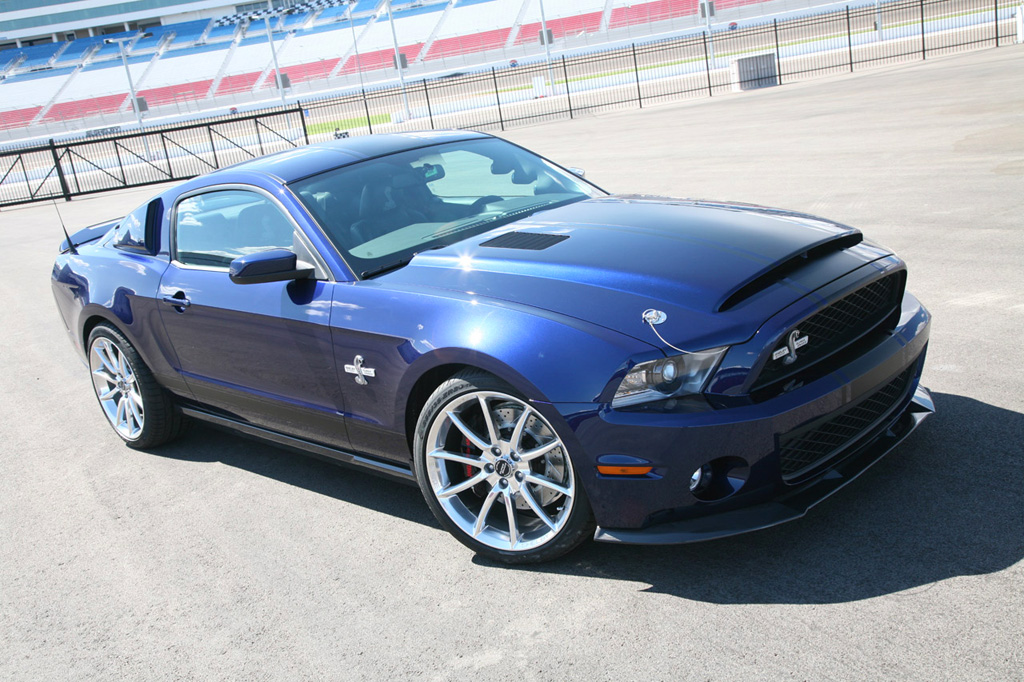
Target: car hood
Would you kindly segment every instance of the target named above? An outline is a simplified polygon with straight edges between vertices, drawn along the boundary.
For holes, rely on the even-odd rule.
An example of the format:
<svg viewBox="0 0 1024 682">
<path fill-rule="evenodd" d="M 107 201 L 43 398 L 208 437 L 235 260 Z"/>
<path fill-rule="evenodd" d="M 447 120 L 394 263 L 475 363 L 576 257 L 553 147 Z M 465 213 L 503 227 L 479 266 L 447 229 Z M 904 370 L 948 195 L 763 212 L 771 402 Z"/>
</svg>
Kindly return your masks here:
<svg viewBox="0 0 1024 682">
<path fill-rule="evenodd" d="M 844 274 L 890 253 L 881 248 L 861 243 L 860 231 L 812 216 L 757 206 L 634 196 L 612 196 L 584 201 L 541 212 L 444 248 L 417 255 L 408 266 L 380 279 L 397 284 L 434 287 L 520 303 L 592 322 L 663 347 L 640 317 L 649 307 L 666 312 L 667 318 L 658 330 L 667 342 L 692 350 L 746 341 L 774 313 Z"/>
</svg>

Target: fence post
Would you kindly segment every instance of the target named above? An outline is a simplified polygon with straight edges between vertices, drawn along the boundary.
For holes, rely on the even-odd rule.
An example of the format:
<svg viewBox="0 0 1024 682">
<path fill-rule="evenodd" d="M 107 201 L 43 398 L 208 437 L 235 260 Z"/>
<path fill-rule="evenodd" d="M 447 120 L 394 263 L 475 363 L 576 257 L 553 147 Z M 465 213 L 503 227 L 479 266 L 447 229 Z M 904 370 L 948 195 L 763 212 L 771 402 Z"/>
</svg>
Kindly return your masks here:
<svg viewBox="0 0 1024 682">
<path fill-rule="evenodd" d="M 996 47 L 999 47 L 999 28 L 998 24 L 999 20 L 998 14 L 999 6 L 999 0 L 993 0 L 994 8 L 995 44 Z"/>
<path fill-rule="evenodd" d="M 568 77 L 565 58 L 563 54 L 561 58 L 563 69 L 563 74 L 565 81 L 565 86 L 570 119 L 574 118 L 571 100 L 569 79 Z"/>
<path fill-rule="evenodd" d="M 778 83 L 780 86 L 783 82 L 782 78 L 781 59 L 779 38 L 778 31 L 778 24 L 777 19 L 773 19 L 773 25 L 775 45 L 777 68 L 777 73 Z"/>
<path fill-rule="evenodd" d="M 71 194 L 67 184 L 67 182 L 56 151 L 56 146 L 52 137 L 49 141 L 49 145 L 61 189 L 61 191 L 65 201 L 71 201 Z"/>
<path fill-rule="evenodd" d="M 854 68 L 852 45 L 852 35 L 850 13 L 850 9 L 848 4 L 845 9 L 848 38 L 848 45 L 849 63 L 850 71 L 853 72 Z"/>
<path fill-rule="evenodd" d="M 926 58 L 925 23 L 924 4 L 924 0 L 919 0 L 920 15 L 922 59 L 925 60 Z"/>
<path fill-rule="evenodd" d="M 492 66 L 492 78 L 494 86 L 496 98 L 497 108 L 499 116 L 499 121 L 502 131 L 505 130 L 501 108 L 499 91 L 496 76 L 496 72 L 495 67 Z"/>
<path fill-rule="evenodd" d="M 708 53 L 707 32 L 702 32 L 702 36 L 704 52 L 704 59 L 706 68 L 707 88 L 709 97 L 713 96 Z"/>
<path fill-rule="evenodd" d="M 373 135 L 372 128 L 372 124 L 365 89 L 361 87 L 362 96 L 365 112 L 368 130 L 370 135 Z"/>
<path fill-rule="evenodd" d="M 428 116 L 431 130 L 435 129 L 432 116 L 432 112 L 430 103 L 428 86 L 425 78 L 422 81 L 426 103 L 428 111 Z"/>
<path fill-rule="evenodd" d="M 303 106 L 297 102 L 296 105 L 296 110 L 301 122 L 303 131 L 304 140 L 306 145 L 310 144 L 309 137 L 305 119 L 305 112 Z"/>
<path fill-rule="evenodd" d="M 642 95 L 639 77 L 638 64 L 635 43 L 631 44 L 635 75 L 639 108 L 643 108 L 642 101 Z"/>
</svg>

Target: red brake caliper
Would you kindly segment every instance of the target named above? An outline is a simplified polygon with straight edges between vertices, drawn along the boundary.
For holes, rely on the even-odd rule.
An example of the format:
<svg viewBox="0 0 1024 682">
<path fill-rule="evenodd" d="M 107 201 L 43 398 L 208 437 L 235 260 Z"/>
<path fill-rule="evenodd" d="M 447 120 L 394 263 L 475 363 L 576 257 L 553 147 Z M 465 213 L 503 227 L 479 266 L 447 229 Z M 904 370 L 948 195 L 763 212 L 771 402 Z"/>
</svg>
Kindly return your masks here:
<svg viewBox="0 0 1024 682">
<path fill-rule="evenodd" d="M 471 443 L 468 437 L 464 437 L 463 450 L 463 454 L 470 455 L 472 454 Z M 473 469 L 475 468 L 470 465 L 464 465 L 467 478 L 473 477 Z"/>
</svg>

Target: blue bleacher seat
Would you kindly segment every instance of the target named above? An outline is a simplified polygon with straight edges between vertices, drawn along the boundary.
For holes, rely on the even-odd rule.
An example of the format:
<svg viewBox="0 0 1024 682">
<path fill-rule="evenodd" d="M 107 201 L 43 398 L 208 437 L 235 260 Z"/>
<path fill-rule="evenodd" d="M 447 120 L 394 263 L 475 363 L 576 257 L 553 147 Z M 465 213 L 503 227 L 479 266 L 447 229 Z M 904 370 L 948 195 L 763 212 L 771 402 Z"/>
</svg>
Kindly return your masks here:
<svg viewBox="0 0 1024 682">
<path fill-rule="evenodd" d="M 206 38 L 207 42 L 220 41 L 226 40 L 233 37 L 238 27 L 238 24 L 232 24 L 225 26 L 218 26 L 211 29 Z"/>
<path fill-rule="evenodd" d="M 64 76 L 69 74 L 74 71 L 76 67 L 63 67 L 65 68 L 49 69 L 16 75 L 12 76 L 8 76 L 5 82 L 9 83 L 59 76 Z"/>
<path fill-rule="evenodd" d="M 397 8 L 393 9 L 393 15 L 396 19 L 404 17 L 410 17 L 435 12 L 442 11 L 446 8 L 447 3 L 443 2 L 408 8 Z"/>
<path fill-rule="evenodd" d="M 364 12 L 371 12 L 376 10 L 380 4 L 380 0 L 358 0 L 357 4 L 353 8 L 353 15 L 357 15 Z"/>
<path fill-rule="evenodd" d="M 330 22 L 337 21 L 347 16 L 348 7 L 343 5 L 339 6 L 329 7 L 319 14 L 317 18 L 317 23 L 320 24 L 326 22 Z"/>
<path fill-rule="evenodd" d="M 309 12 L 304 12 L 302 13 L 297 13 L 288 15 L 285 17 L 284 26 L 285 29 L 296 28 L 305 22 L 309 17 Z"/>
</svg>

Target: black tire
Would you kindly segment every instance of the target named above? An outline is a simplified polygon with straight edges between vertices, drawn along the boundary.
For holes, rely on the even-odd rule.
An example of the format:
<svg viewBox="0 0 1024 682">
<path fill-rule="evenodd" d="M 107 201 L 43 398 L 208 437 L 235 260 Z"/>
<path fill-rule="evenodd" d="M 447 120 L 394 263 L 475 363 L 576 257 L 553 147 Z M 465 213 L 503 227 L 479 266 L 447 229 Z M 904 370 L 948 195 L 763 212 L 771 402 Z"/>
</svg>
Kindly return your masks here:
<svg viewBox="0 0 1024 682">
<path fill-rule="evenodd" d="M 185 431 L 188 421 L 174 403 L 169 393 L 158 384 L 147 366 L 129 341 L 112 325 L 101 323 L 90 332 L 87 344 L 87 361 L 90 367 L 95 395 L 102 411 L 117 435 L 130 447 L 136 449 L 154 448 L 173 441 Z M 119 364 L 122 358 L 126 370 L 122 371 Z M 120 414 L 126 415 L 122 424 Z"/>
<path fill-rule="evenodd" d="M 479 554 L 506 564 L 538 563 L 553 560 L 576 548 L 594 534 L 594 522 L 591 508 L 564 442 L 553 426 L 514 389 L 493 375 L 477 370 L 464 370 L 439 386 L 428 399 L 419 416 L 414 437 L 413 469 L 421 491 L 436 520 L 462 543 Z M 458 415 L 460 423 L 473 432 L 472 438 L 451 418 L 449 411 Z M 483 417 L 485 404 L 490 417 Z"/>
</svg>

